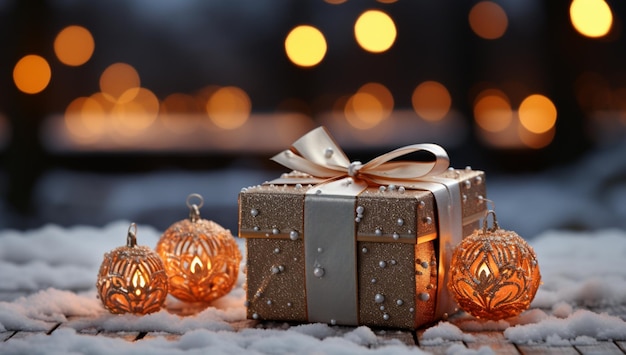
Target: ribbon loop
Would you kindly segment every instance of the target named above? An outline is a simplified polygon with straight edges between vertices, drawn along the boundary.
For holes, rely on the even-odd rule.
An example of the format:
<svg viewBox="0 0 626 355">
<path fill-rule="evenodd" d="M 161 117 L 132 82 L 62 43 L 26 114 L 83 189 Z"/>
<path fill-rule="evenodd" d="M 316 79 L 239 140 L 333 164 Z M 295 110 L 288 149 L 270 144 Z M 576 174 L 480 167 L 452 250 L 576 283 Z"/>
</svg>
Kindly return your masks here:
<svg viewBox="0 0 626 355">
<path fill-rule="evenodd" d="M 292 148 L 275 155 L 271 159 L 288 168 L 305 173 L 322 180 L 343 178 L 348 177 L 358 178 L 376 184 L 405 184 L 409 185 L 425 177 L 443 173 L 449 166 L 449 159 L 447 153 L 441 146 L 429 143 L 408 145 L 379 156 L 364 164 L 357 161 L 351 162 L 324 127 L 318 127 L 303 136 L 293 143 Z M 419 151 L 425 151 L 433 155 L 435 159 L 429 162 L 413 161 L 391 161 L 396 158 Z"/>
</svg>

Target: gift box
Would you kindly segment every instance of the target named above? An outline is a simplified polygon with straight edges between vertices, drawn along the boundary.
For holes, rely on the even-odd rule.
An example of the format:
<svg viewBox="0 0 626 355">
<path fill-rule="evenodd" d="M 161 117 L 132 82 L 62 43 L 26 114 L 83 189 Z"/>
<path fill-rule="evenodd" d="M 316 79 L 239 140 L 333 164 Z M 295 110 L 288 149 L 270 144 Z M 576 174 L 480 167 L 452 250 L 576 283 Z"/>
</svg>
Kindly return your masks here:
<svg viewBox="0 0 626 355">
<path fill-rule="evenodd" d="M 447 155 L 441 147 L 430 144 L 418 144 L 404 147 L 383 155 L 365 164 L 350 162 L 325 129 L 320 127 L 299 139 L 292 147 L 272 158 L 295 171 L 273 181 L 243 189 L 239 195 L 239 236 L 246 239 L 247 257 L 246 272 L 247 316 L 252 319 L 371 326 L 413 329 L 445 317 L 456 310 L 456 305 L 448 293 L 446 273 L 453 250 L 462 238 L 477 229 L 486 209 L 486 189 L 484 172 L 469 169 L 449 169 Z M 431 153 L 435 160 L 425 162 L 392 160 L 400 156 L 422 150 Z"/>
</svg>

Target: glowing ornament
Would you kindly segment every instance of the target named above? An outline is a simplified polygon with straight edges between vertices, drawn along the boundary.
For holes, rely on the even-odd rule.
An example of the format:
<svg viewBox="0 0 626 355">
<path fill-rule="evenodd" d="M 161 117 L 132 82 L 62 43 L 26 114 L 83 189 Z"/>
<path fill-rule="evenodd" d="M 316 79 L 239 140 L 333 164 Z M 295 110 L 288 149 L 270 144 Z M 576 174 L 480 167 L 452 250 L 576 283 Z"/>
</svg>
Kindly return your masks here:
<svg viewBox="0 0 626 355">
<path fill-rule="evenodd" d="M 541 276 L 534 250 L 515 232 L 503 230 L 498 227 L 494 211 L 489 211 L 484 221 L 482 230 L 477 230 L 471 235 L 466 238 L 456 247 L 451 260 L 448 287 L 461 308 L 475 317 L 493 320 L 498 320 L 518 315 L 529 307 L 540 284 Z M 493 215 L 493 227 L 487 230 L 487 221 L 489 214 Z"/>
<path fill-rule="evenodd" d="M 96 285 L 99 296 L 105 308 L 112 313 L 126 313 L 145 314 L 154 312 L 159 310 L 164 302 L 168 292 L 168 283 L 163 264 L 157 253 L 145 246 L 138 246 L 136 239 L 137 226 L 133 222 L 129 228 L 127 238 L 127 245 L 115 249 L 104 255 L 104 260 L 101 265 Z"/>
<path fill-rule="evenodd" d="M 238 274 L 241 255 L 237 245 L 229 230 L 223 228 L 215 222 L 200 218 L 199 209 L 203 203 L 202 195 L 192 194 L 187 197 L 187 205 L 190 209 L 190 215 L 188 219 L 177 222 L 170 226 L 163 234 L 157 245 L 156 250 L 163 260 L 169 280 L 169 290 L 171 294 L 182 301 L 191 302 L 209 302 L 226 294 L 232 289 L 236 282 Z M 193 198 L 199 199 L 199 205 L 190 203 Z"/>
</svg>

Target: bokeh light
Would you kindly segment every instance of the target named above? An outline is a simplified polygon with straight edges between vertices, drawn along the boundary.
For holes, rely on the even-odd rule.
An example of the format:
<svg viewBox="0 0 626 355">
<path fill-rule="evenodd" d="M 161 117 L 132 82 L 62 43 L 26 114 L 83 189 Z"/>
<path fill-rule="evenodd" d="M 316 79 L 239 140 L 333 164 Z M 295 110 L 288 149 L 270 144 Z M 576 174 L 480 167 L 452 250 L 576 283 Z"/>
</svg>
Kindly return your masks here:
<svg viewBox="0 0 626 355">
<path fill-rule="evenodd" d="M 192 117 L 201 112 L 197 99 L 191 95 L 180 93 L 174 93 L 169 95 L 161 102 L 161 106 L 159 112 L 159 117 L 165 127 L 176 133 L 188 133 L 192 131 L 196 128 L 198 121 Z"/>
<path fill-rule="evenodd" d="M 106 113 L 100 101 L 91 97 L 80 97 L 73 100 L 67 107 L 65 111 L 64 120 L 66 126 L 68 130 L 75 138 L 79 138 L 84 143 L 94 140 L 102 134 L 106 126 Z"/>
<path fill-rule="evenodd" d="M 602 37 L 609 33 L 613 22 L 613 16 L 610 6 L 603 0 L 573 0 L 570 6 L 570 19 L 573 26 L 579 33 L 586 37 L 595 38 Z"/>
<path fill-rule="evenodd" d="M 451 97 L 447 88 L 441 83 L 434 81 L 425 81 L 418 85 L 413 92 L 412 97 L 412 104 L 416 113 L 426 121 L 438 121 L 444 118 L 450 110 L 451 106 Z"/>
<path fill-rule="evenodd" d="M 311 67 L 320 63 L 323 59 L 327 50 L 327 44 L 323 34 L 315 27 L 307 25 L 300 25 L 291 30 L 287 36 L 284 44 L 286 53 L 289 59 L 296 65 L 304 67 Z"/>
<path fill-rule="evenodd" d="M 207 114 L 213 123 L 220 128 L 231 130 L 241 127 L 249 118 L 251 110 L 251 102 L 249 97 L 245 91 L 237 87 L 231 86 L 227 87 L 223 87 L 214 92 L 208 100 L 206 107 Z"/>
<path fill-rule="evenodd" d="M 99 103 L 100 106 L 104 111 L 107 114 L 111 112 L 115 104 L 115 102 L 111 101 L 111 97 L 101 92 L 96 92 L 89 97 Z"/>
<path fill-rule="evenodd" d="M 527 130 L 533 133 L 538 134 L 545 133 L 554 127 L 557 119 L 557 111 L 555 106 L 550 99 L 542 95 L 535 94 L 529 96 L 522 101 L 519 108 L 519 116 L 522 126 Z"/>
<path fill-rule="evenodd" d="M 508 25 L 508 18 L 506 13 L 500 5 L 490 1 L 481 1 L 473 6 L 469 14 L 469 23 L 471 28 L 475 34 L 484 39 L 494 40 L 503 36 L 507 29 Z"/>
<path fill-rule="evenodd" d="M 345 116 L 349 124 L 355 128 L 363 130 L 372 128 L 378 125 L 383 120 L 383 108 L 381 103 L 372 95 L 368 93 L 358 92 L 348 99 L 344 110 Z"/>
<path fill-rule="evenodd" d="M 57 57 L 62 63 L 71 66 L 79 66 L 87 62 L 91 57 L 94 51 L 95 45 L 94 40 L 90 32 L 82 26 L 72 25 L 65 28 L 59 32 L 54 41 L 54 50 Z"/>
<path fill-rule="evenodd" d="M 394 108 L 394 100 L 393 96 L 387 87 L 379 83 L 374 82 L 370 82 L 365 84 L 359 88 L 358 92 L 370 94 L 372 96 L 381 103 L 383 119 L 390 116 Z"/>
<path fill-rule="evenodd" d="M 112 122 L 118 132 L 130 136 L 135 135 L 150 126 L 157 118 L 160 104 L 158 99 L 152 91 L 146 88 L 131 88 L 122 94 L 117 102 L 113 107 L 111 111 L 112 118 Z"/>
<path fill-rule="evenodd" d="M 106 68 L 102 74 L 101 73 L 99 84 L 101 92 L 112 101 L 117 103 L 123 95 L 125 100 L 130 101 L 134 98 L 132 94 L 133 92 L 137 95 L 140 85 L 140 78 L 135 68 L 128 64 L 124 63 L 114 63 Z"/>
<path fill-rule="evenodd" d="M 31 54 L 23 57 L 16 63 L 13 72 L 13 79 L 16 86 L 22 92 L 29 94 L 36 94 L 44 90 L 48 85 L 51 79 L 51 68 L 47 61 L 42 56 Z"/>
<path fill-rule="evenodd" d="M 163 114 L 194 114 L 200 112 L 196 99 L 192 96 L 187 94 L 179 93 L 174 93 L 169 95 L 162 101 L 161 106 L 160 112 Z"/>
<path fill-rule="evenodd" d="M 513 112 L 508 98 L 502 91 L 495 89 L 487 89 L 480 93 L 475 101 L 473 110 L 474 112 L 474 118 L 479 127 L 484 130 L 490 132 L 501 132 L 511 125 L 513 118 Z"/>
<path fill-rule="evenodd" d="M 527 96 L 522 102 L 517 110 L 513 109 L 508 95 L 500 89 L 488 88 L 480 92 L 476 97 L 474 103 L 474 118 L 478 128 L 477 134 L 485 143 L 491 146 L 504 149 L 542 149 L 549 145 L 554 139 L 556 131 L 556 124 L 557 110 L 551 100 L 545 96 L 537 94 Z"/>
<path fill-rule="evenodd" d="M 525 146 L 532 149 L 539 149 L 544 148 L 550 144 L 553 140 L 555 135 L 556 130 L 554 126 L 552 128 L 545 132 L 539 134 L 531 132 L 527 130 L 522 127 L 519 127 L 518 132 L 519 138 L 524 145 Z"/>
<path fill-rule="evenodd" d="M 345 101 L 344 110 L 344 114 L 347 121 L 352 127 L 362 130 L 370 129 L 379 125 L 384 120 L 388 118 L 393 110 L 394 102 L 393 96 L 385 86 L 379 83 L 372 82 L 361 86 L 357 92 Z"/>
<path fill-rule="evenodd" d="M 368 10 L 361 14 L 354 25 L 354 33 L 357 43 L 366 51 L 374 53 L 380 53 L 388 50 L 394 44 L 397 34 L 396 26 L 392 18 L 384 12 L 379 10 Z"/>
<path fill-rule="evenodd" d="M 206 107 L 207 103 L 213 94 L 222 87 L 218 85 L 207 85 L 196 92 L 193 96 L 195 99 L 200 111 L 206 114 Z"/>
</svg>

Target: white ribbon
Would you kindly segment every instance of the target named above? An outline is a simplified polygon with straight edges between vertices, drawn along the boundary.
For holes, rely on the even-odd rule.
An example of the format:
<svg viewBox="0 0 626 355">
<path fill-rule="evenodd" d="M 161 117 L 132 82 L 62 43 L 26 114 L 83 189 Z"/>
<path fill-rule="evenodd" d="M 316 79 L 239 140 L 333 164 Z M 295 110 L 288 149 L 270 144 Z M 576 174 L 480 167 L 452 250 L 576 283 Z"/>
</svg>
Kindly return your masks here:
<svg viewBox="0 0 626 355">
<path fill-rule="evenodd" d="M 330 136 L 324 127 L 318 127 L 300 138 L 292 144 L 291 149 L 285 150 L 271 158 L 280 164 L 293 170 L 312 175 L 316 182 L 351 177 L 380 185 L 393 184 L 410 185 L 425 177 L 442 173 L 449 167 L 449 159 L 445 150 L 438 145 L 429 143 L 408 145 L 379 156 L 364 164 L 350 161 L 342 150 Z M 425 151 L 430 153 L 435 157 L 434 161 L 427 162 L 413 161 L 391 161 L 396 158 L 420 151 Z M 276 180 L 272 183 L 297 183 L 297 179 L 290 178 Z"/>
</svg>

